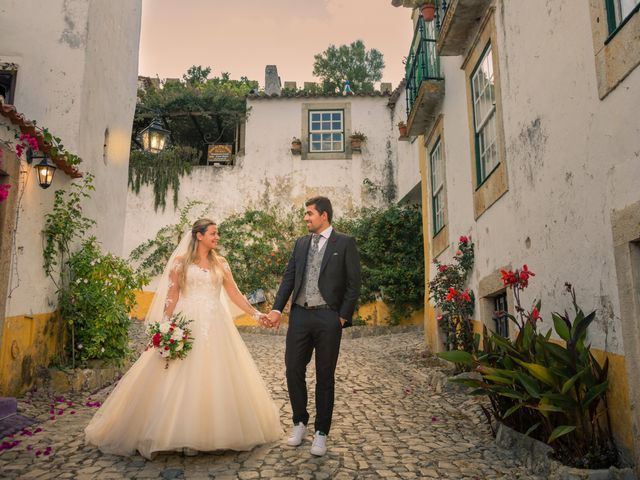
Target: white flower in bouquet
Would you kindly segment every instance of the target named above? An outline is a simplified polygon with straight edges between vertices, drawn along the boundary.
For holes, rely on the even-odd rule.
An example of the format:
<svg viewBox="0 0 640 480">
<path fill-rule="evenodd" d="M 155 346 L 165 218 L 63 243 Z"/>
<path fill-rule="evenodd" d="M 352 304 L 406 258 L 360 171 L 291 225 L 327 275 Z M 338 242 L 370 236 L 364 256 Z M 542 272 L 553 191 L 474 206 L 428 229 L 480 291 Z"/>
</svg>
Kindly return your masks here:
<svg viewBox="0 0 640 480">
<path fill-rule="evenodd" d="M 171 328 L 169 323 L 165 322 L 161 323 L 160 322 L 159 329 L 162 334 L 168 333 L 170 328 Z"/>
<path fill-rule="evenodd" d="M 181 351 L 183 349 L 184 345 L 182 341 L 178 342 L 176 344 L 175 350 L 177 351 Z"/>
<path fill-rule="evenodd" d="M 174 330 L 171 338 L 176 341 L 177 341 L 181 340 L 184 334 L 183 330 L 182 329 L 178 327 L 174 327 Z"/>
</svg>

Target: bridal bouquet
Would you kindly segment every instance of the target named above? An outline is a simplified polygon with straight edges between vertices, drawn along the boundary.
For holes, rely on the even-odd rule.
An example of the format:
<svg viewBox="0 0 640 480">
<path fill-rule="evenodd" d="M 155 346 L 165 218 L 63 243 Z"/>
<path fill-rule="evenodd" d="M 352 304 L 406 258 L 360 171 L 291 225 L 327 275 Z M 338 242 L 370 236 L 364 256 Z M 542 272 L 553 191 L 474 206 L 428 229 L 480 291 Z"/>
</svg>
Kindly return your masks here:
<svg viewBox="0 0 640 480">
<path fill-rule="evenodd" d="M 191 337 L 191 331 L 187 325 L 193 321 L 187 319 L 181 314 L 177 314 L 168 319 L 164 318 L 162 322 L 155 322 L 148 325 L 147 332 L 151 338 L 147 348 L 153 348 L 157 349 L 160 356 L 166 360 L 165 368 L 168 368 L 169 360 L 180 359 L 186 358 L 187 353 L 191 350 L 193 342 L 193 337 Z"/>
</svg>

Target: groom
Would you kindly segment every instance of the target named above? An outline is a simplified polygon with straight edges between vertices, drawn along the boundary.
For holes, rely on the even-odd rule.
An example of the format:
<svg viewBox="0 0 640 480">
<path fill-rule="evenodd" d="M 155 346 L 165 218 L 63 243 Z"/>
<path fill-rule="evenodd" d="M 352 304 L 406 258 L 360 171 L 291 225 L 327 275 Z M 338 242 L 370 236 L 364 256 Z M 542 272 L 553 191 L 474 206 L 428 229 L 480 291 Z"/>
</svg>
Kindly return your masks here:
<svg viewBox="0 0 640 480">
<path fill-rule="evenodd" d="M 292 303 L 286 340 L 285 362 L 288 390 L 293 412 L 293 430 L 287 442 L 291 447 L 302 444 L 309 418 L 307 403 L 306 368 L 315 349 L 316 377 L 316 404 L 315 433 L 311 451 L 312 455 L 321 456 L 327 452 L 326 441 L 330 429 L 334 400 L 335 371 L 339 353 L 342 329 L 352 324 L 351 320 L 359 294 L 361 282 L 359 253 L 353 238 L 335 231 L 331 225 L 333 212 L 330 200 L 319 195 L 306 201 L 304 218 L 310 235 L 298 238 L 287 266 L 271 312 L 267 315 L 271 326 L 279 326 L 282 311 L 291 296 Z"/>
</svg>

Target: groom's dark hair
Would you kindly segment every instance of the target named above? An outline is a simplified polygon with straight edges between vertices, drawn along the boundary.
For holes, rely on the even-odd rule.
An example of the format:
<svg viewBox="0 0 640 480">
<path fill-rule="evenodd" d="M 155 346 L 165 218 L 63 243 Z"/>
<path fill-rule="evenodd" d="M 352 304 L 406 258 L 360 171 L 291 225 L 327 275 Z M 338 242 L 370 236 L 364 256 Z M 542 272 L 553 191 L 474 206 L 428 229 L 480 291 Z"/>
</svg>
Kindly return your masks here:
<svg viewBox="0 0 640 480">
<path fill-rule="evenodd" d="M 321 196 L 317 196 L 309 199 L 305 202 L 305 206 L 309 206 L 313 205 L 320 215 L 327 211 L 327 217 L 330 224 L 332 222 L 333 212 L 331 201 L 327 197 Z"/>
</svg>

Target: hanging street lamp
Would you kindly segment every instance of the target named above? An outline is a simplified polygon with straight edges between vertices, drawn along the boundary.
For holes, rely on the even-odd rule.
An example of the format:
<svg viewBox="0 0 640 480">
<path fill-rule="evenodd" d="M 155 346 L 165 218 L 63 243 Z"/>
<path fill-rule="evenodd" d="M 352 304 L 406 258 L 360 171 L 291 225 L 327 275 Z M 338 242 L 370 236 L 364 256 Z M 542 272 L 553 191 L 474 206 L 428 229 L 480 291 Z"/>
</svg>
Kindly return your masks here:
<svg viewBox="0 0 640 480">
<path fill-rule="evenodd" d="M 157 117 L 153 119 L 150 125 L 145 128 L 140 134 L 144 151 L 152 153 L 159 153 L 167 146 L 169 138 L 171 132 L 163 127 L 161 122 Z"/>
</svg>

